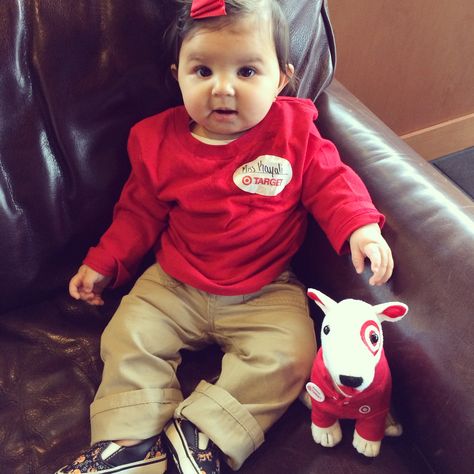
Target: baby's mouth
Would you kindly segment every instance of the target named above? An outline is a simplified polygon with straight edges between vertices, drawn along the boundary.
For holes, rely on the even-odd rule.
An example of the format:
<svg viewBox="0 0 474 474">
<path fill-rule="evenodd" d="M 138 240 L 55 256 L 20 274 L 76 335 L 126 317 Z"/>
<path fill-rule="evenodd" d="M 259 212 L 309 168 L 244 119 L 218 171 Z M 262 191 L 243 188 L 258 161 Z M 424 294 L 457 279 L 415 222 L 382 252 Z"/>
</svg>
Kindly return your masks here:
<svg viewBox="0 0 474 474">
<path fill-rule="evenodd" d="M 237 111 L 232 109 L 214 109 L 213 112 L 219 115 L 226 116 L 237 114 Z"/>
</svg>

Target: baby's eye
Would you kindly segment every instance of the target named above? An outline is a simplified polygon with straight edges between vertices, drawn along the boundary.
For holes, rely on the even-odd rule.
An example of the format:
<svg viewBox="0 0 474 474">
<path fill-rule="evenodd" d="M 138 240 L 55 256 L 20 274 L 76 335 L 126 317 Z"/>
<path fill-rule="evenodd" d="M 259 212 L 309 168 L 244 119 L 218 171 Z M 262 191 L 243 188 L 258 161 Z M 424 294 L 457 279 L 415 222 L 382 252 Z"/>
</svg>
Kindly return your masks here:
<svg viewBox="0 0 474 474">
<path fill-rule="evenodd" d="M 204 66 L 200 66 L 195 69 L 195 73 L 200 77 L 204 77 L 202 78 L 208 77 L 212 75 L 212 71 L 208 67 Z"/>
<path fill-rule="evenodd" d="M 255 75 L 256 73 L 255 69 L 251 67 L 243 67 L 239 69 L 238 74 L 243 77 L 245 78 L 249 78 Z"/>
</svg>

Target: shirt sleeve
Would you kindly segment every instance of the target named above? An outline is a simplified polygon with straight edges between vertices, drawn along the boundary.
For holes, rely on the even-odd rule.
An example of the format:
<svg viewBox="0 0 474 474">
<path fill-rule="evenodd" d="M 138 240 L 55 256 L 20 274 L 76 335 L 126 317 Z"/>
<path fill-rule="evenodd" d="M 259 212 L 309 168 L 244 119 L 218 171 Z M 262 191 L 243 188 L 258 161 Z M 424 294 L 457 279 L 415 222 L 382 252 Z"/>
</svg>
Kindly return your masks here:
<svg viewBox="0 0 474 474">
<path fill-rule="evenodd" d="M 142 158 L 142 154 L 139 139 L 132 132 L 128 144 L 128 151 L 132 167 L 131 173 L 123 189 L 120 197 L 114 209 L 112 224 L 104 234 L 96 247 L 91 248 L 83 262 L 101 274 L 113 277 L 112 286 L 119 286 L 131 278 L 144 255 L 154 246 L 166 225 L 171 203 L 161 201 L 157 197 L 151 182 L 150 173 Z"/>
<path fill-rule="evenodd" d="M 315 128 L 315 133 L 311 135 L 308 144 L 303 180 L 302 197 L 303 205 L 312 215 L 325 233 L 334 249 L 340 254 L 348 250 L 347 242 L 351 234 L 357 229 L 367 224 L 376 223 L 382 227 L 385 220 L 384 216 L 376 209 L 364 184 L 358 175 L 349 167 L 341 161 L 338 151 L 333 143 L 320 137 Z"/>
</svg>

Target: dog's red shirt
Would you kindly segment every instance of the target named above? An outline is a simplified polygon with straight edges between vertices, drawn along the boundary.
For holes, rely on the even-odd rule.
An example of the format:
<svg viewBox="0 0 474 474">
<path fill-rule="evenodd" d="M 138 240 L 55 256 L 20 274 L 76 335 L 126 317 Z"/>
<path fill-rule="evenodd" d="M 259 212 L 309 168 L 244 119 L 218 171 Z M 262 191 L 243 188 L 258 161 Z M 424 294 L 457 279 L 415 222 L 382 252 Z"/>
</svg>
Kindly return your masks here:
<svg viewBox="0 0 474 474">
<path fill-rule="evenodd" d="M 339 419 L 347 418 L 356 420 L 356 429 L 359 435 L 370 441 L 379 441 L 384 437 L 385 419 L 389 409 L 391 389 L 391 373 L 383 350 L 380 360 L 376 366 L 374 380 L 368 388 L 360 392 L 341 387 L 342 391 L 346 393 L 350 390 L 350 396 L 345 396 L 336 388 L 332 379 L 324 364 L 322 349 L 319 350 L 313 365 L 311 376 L 311 382 L 316 385 L 315 392 L 311 395 L 312 407 L 312 422 L 319 427 L 326 428 L 332 425 Z"/>
</svg>

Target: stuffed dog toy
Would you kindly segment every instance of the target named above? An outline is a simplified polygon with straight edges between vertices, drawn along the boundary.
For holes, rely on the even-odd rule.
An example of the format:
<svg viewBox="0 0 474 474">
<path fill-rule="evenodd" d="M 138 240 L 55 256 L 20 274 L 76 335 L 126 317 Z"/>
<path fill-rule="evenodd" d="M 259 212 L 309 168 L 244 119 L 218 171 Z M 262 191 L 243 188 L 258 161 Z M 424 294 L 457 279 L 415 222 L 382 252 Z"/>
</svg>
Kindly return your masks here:
<svg viewBox="0 0 474 474">
<path fill-rule="evenodd" d="M 391 390 L 391 375 L 383 349 L 383 336 L 381 324 L 384 321 L 398 321 L 406 315 L 408 308 L 405 304 L 396 302 L 381 304 L 374 306 L 359 300 L 346 299 L 338 303 L 317 290 L 309 289 L 308 296 L 321 308 L 325 315 L 322 323 L 321 338 L 321 347 L 318 351 L 313 365 L 310 382 L 305 387 L 311 398 L 312 412 L 312 434 L 315 442 L 326 447 L 333 447 L 343 439 L 338 419 L 347 418 L 356 419 L 353 444 L 358 452 L 368 457 L 378 456 L 385 429 L 385 422 L 389 409 Z"/>
</svg>

